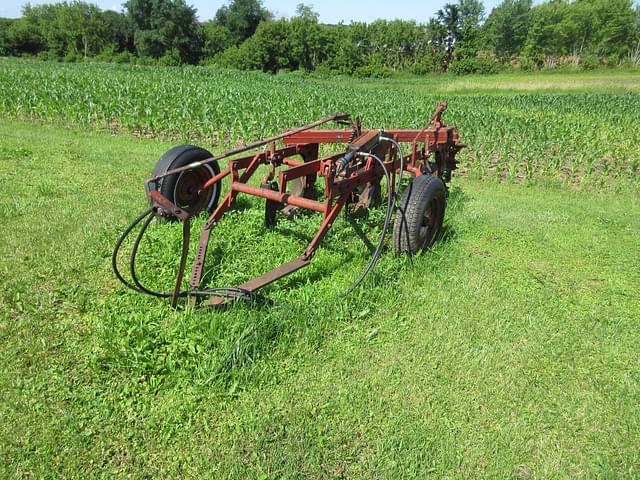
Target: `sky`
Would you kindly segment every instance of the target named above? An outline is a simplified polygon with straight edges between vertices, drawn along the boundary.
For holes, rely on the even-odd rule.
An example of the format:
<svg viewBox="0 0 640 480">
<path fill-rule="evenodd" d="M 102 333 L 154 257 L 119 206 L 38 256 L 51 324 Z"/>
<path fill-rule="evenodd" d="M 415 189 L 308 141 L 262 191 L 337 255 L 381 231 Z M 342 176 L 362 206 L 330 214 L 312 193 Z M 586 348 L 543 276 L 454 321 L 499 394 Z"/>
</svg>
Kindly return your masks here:
<svg viewBox="0 0 640 480">
<path fill-rule="evenodd" d="M 424 1 L 416 0 L 315 0 L 263 0 L 264 6 L 278 17 L 282 16 L 291 17 L 295 12 L 296 5 L 302 2 L 313 6 L 313 10 L 320 14 L 320 22 L 325 23 L 332 23 L 356 21 L 370 22 L 376 19 L 411 19 L 423 23 L 433 16 L 437 10 L 450 0 L 428 0 Z M 185 0 L 196 8 L 200 20 L 207 20 L 212 18 L 219 7 L 228 2 L 224 0 Z M 21 14 L 21 7 L 27 0 L 0 0 L 0 17 L 18 18 Z M 123 0 L 85 0 L 90 3 L 94 3 L 104 10 L 110 9 L 121 12 Z M 500 0 L 485 0 L 484 3 L 487 14 Z M 31 5 L 46 3 L 56 3 L 55 0 L 30 0 Z"/>
</svg>

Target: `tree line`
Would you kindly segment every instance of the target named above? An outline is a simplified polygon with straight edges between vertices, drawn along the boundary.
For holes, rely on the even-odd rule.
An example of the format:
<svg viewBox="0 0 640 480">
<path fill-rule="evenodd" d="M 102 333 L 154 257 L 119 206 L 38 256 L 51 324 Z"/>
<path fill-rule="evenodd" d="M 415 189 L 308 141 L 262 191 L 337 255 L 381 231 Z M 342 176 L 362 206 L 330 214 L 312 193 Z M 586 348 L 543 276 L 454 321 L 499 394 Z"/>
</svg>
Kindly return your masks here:
<svg viewBox="0 0 640 480">
<path fill-rule="evenodd" d="M 398 71 L 422 74 L 433 72 L 490 73 L 507 68 L 532 69 L 571 65 L 587 68 L 624 65 L 640 67 L 640 7 L 627 0 L 550 0 L 534 6 L 531 0 L 504 0 L 487 15 L 481 0 L 460 0 L 447 4 L 425 23 L 403 20 L 377 20 L 371 23 L 323 24 L 310 5 L 300 4 L 292 18 L 277 18 L 263 6 L 261 0 L 232 0 L 218 10 L 211 21 L 199 22 L 196 10 L 183 0 L 127 0 L 122 13 L 105 11 L 90 2 L 74 1 L 23 7 L 21 19 L 0 19 L 0 56 L 33 56 L 45 60 L 86 61 L 172 65 L 201 64 L 268 71 L 298 70 L 366 76 L 386 76 Z"/>
</svg>

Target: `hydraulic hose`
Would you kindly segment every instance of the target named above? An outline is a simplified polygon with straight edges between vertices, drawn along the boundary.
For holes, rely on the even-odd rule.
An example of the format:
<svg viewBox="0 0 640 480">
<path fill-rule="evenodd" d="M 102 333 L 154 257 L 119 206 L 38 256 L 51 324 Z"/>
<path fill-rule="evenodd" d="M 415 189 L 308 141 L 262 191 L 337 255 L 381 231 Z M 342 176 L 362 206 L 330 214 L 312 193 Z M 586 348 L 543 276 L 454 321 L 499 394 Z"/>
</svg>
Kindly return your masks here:
<svg viewBox="0 0 640 480">
<path fill-rule="evenodd" d="M 394 193 L 395 199 L 397 201 L 397 196 L 401 189 L 401 185 L 403 177 L 404 169 L 404 157 L 400 143 L 389 137 L 387 137 L 381 135 L 380 140 L 387 141 L 395 145 L 400 155 L 400 170 L 398 175 L 398 179 L 396 189 Z M 409 238 L 408 225 L 405 218 L 405 213 L 403 209 L 396 203 L 395 207 L 399 211 L 402 216 L 402 222 L 401 222 L 404 227 L 405 233 L 409 247 L 409 258 L 412 263 L 413 260 L 413 256 L 411 253 L 410 243 Z"/>
<path fill-rule="evenodd" d="M 171 293 L 155 291 L 147 288 L 141 284 L 137 276 L 136 269 L 136 261 L 138 249 L 144 235 L 150 223 L 153 219 L 153 215 L 149 215 L 137 235 L 130 255 L 130 272 L 131 278 L 136 286 L 138 291 L 145 294 L 161 298 L 167 298 L 172 296 Z"/>
<path fill-rule="evenodd" d="M 127 281 L 120 273 L 117 264 L 118 254 L 123 242 L 137 225 L 148 216 L 150 216 L 153 212 L 153 207 L 146 210 L 130 223 L 117 240 L 112 253 L 112 269 L 117 279 L 128 288 L 141 293 L 145 293 L 136 286 Z"/>
<path fill-rule="evenodd" d="M 375 266 L 379 259 L 384 245 L 384 241 L 391 219 L 394 207 L 394 195 L 389 194 L 388 196 L 387 209 L 382 231 L 379 238 L 377 246 L 368 264 L 358 277 L 342 296 L 345 297 L 359 287 L 366 277 Z M 373 154 L 362 152 L 358 154 L 361 156 L 374 158 L 382 168 L 388 185 L 391 185 L 391 180 L 389 172 L 384 163 L 379 157 Z"/>
<path fill-rule="evenodd" d="M 117 279 L 128 288 L 140 293 L 160 298 L 171 298 L 174 292 L 166 291 L 158 291 L 145 287 L 140 281 L 137 275 L 136 268 L 136 260 L 140 244 L 153 218 L 153 208 L 149 208 L 133 220 L 120 236 L 115 245 L 112 255 L 112 269 Z M 198 290 L 187 290 L 179 292 L 179 297 L 183 298 L 189 296 L 203 297 L 216 296 L 234 300 L 241 299 L 250 300 L 254 302 L 263 304 L 272 302 L 262 295 L 248 290 L 236 287 L 219 287 L 210 289 Z M 126 280 L 120 272 L 117 265 L 117 261 L 118 255 L 124 241 L 131 233 L 139 223 L 146 219 L 134 242 L 131 253 L 129 262 L 130 272 L 133 284 Z"/>
<path fill-rule="evenodd" d="M 386 137 L 381 135 L 379 140 L 387 141 L 391 143 L 395 146 L 399 153 L 400 157 L 400 166 L 396 188 L 394 194 L 395 195 L 400 191 L 404 170 L 404 157 L 400 143 L 389 137 Z"/>
</svg>

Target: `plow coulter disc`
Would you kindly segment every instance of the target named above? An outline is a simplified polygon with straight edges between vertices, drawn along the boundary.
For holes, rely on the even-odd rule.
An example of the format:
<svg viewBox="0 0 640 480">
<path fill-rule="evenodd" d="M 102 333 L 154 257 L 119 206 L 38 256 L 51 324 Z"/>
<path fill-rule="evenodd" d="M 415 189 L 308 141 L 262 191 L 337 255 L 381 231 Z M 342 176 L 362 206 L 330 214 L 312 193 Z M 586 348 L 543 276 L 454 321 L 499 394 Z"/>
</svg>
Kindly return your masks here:
<svg viewBox="0 0 640 480">
<path fill-rule="evenodd" d="M 283 204 L 275 201 L 270 200 L 266 200 L 265 205 L 265 226 L 269 228 L 274 228 L 277 224 L 277 213 L 283 209 Z M 278 187 L 277 183 L 273 182 L 274 183 L 264 183 L 260 186 L 263 188 L 270 189 L 274 191 L 278 191 Z"/>
</svg>

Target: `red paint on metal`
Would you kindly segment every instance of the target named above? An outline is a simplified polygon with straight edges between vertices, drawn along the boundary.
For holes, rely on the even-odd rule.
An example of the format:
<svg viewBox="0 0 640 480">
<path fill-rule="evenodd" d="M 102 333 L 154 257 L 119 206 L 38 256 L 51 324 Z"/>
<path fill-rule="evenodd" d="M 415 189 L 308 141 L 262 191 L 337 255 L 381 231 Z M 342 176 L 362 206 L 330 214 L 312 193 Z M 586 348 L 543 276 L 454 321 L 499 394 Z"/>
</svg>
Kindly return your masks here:
<svg viewBox="0 0 640 480">
<path fill-rule="evenodd" d="M 241 182 L 234 182 L 231 186 L 232 190 L 236 192 L 240 192 L 263 198 L 288 205 L 291 205 L 312 210 L 325 213 L 325 207 L 323 203 L 307 199 L 303 197 L 280 193 L 280 192 L 259 187 L 255 187 Z"/>
<path fill-rule="evenodd" d="M 456 167 L 455 154 L 464 147 L 454 128 L 443 125 L 441 117 L 447 105 L 445 101 L 439 105 L 423 129 L 362 130 L 358 119 L 351 122 L 351 129 L 320 130 L 314 128 L 332 121 L 345 122 L 349 115 L 341 114 L 326 117 L 310 124 L 228 151 L 199 163 L 170 171 L 159 177 L 152 177 L 147 180 L 147 185 L 164 176 L 185 171 L 216 160 L 229 159 L 227 168 L 203 184 L 199 191 L 203 191 L 230 177 L 230 187 L 224 198 L 203 226 L 192 270 L 190 285 L 192 290 L 199 290 L 209 241 L 213 228 L 232 207 L 238 194 L 247 194 L 285 205 L 286 209 L 301 208 L 323 213 L 323 221 L 318 231 L 300 257 L 240 286 L 244 290 L 254 291 L 307 265 L 340 212 L 355 193 L 379 184 L 384 175 L 382 167 L 367 154 L 377 155 L 384 163 L 392 179 L 387 194 L 394 195 L 395 175 L 401 168 L 415 176 L 427 174 L 442 176 L 444 181 Z M 174 205 L 153 189 L 148 189 L 153 204 L 184 220 L 188 220 L 188 213 Z M 266 177 L 270 182 L 276 178 L 279 182 L 278 190 L 258 187 L 247 184 L 261 165 L 269 169 Z M 306 198 L 312 190 L 317 176 L 324 176 L 324 202 Z M 319 144 L 347 144 L 342 152 L 318 159 Z M 408 155 L 402 160 L 395 146 L 380 137 L 386 137 L 402 143 L 411 143 Z M 304 178 L 304 188 L 296 190 L 295 194 L 287 193 L 287 182 Z M 260 147 L 265 147 L 251 155 L 239 158 L 230 158 L 236 155 Z M 213 299 L 205 303 L 214 306 L 225 301 Z M 297 155 L 302 156 L 303 161 L 291 159 Z M 278 149 L 276 141 L 282 141 L 283 147 Z M 275 171 L 284 166 L 284 170 Z"/>
</svg>

